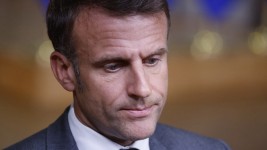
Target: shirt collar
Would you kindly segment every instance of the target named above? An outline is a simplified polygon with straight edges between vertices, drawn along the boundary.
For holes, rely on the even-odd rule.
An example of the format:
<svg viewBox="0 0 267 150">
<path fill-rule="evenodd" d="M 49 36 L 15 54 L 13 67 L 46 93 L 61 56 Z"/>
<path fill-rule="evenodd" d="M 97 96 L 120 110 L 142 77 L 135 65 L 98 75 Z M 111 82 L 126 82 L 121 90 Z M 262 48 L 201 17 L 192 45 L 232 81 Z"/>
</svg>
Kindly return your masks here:
<svg viewBox="0 0 267 150">
<path fill-rule="evenodd" d="M 72 133 L 77 145 L 79 150 L 86 150 L 90 149 L 105 150 L 107 149 L 112 150 L 118 150 L 122 148 L 128 148 L 128 147 L 124 147 L 112 141 L 95 131 L 81 123 L 78 119 L 75 114 L 73 104 L 70 108 L 68 116 L 69 125 Z M 147 138 L 143 140 L 136 141 L 130 146 L 129 147 L 132 147 L 137 148 L 141 150 L 150 150 L 149 147 L 149 139 Z"/>
</svg>

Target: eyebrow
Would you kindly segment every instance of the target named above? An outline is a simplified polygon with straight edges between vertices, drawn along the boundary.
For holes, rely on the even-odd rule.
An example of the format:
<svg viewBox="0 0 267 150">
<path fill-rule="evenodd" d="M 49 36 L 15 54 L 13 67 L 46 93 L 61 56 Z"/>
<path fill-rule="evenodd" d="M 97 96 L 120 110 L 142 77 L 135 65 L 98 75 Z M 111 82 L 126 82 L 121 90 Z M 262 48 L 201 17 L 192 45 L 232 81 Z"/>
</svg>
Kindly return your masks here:
<svg viewBox="0 0 267 150">
<path fill-rule="evenodd" d="M 91 64 L 95 67 L 98 68 L 99 68 L 105 65 L 106 64 L 115 62 L 118 63 L 122 63 L 126 64 L 129 63 L 130 59 L 119 56 L 106 55 L 102 57 L 98 60 L 97 60 Z M 144 58 L 150 57 L 156 55 L 162 55 L 168 52 L 169 51 L 165 48 L 160 48 L 146 56 Z"/>
<path fill-rule="evenodd" d="M 149 57 L 155 55 L 162 55 L 168 53 L 168 50 L 165 48 L 160 48 L 158 49 L 147 56 L 145 57 Z"/>
<path fill-rule="evenodd" d="M 98 60 L 92 63 L 94 67 L 100 68 L 101 67 L 105 65 L 105 64 L 117 62 L 115 63 L 126 63 L 130 60 L 119 56 L 114 57 L 110 55 L 108 55 L 103 57 L 102 57 Z"/>
</svg>

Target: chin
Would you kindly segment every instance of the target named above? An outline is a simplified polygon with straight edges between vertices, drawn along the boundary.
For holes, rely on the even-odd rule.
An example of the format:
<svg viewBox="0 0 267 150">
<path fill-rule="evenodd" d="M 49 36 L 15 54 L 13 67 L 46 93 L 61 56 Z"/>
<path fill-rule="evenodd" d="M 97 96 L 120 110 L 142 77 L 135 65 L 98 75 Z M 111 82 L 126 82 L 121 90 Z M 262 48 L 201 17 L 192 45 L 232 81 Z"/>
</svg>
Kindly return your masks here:
<svg viewBox="0 0 267 150">
<path fill-rule="evenodd" d="M 144 121 L 146 122 L 136 122 L 130 125 L 129 125 L 126 127 L 127 131 L 126 131 L 128 138 L 129 138 L 134 141 L 144 139 L 149 137 L 154 133 L 156 126 L 156 122 L 152 121 L 154 122 L 148 122 Z"/>
<path fill-rule="evenodd" d="M 153 131 L 149 131 L 151 132 L 147 131 L 143 132 L 141 131 L 130 134 L 124 139 L 126 139 L 130 141 L 136 141 L 145 139 L 150 137 L 154 132 L 154 129 Z"/>
</svg>

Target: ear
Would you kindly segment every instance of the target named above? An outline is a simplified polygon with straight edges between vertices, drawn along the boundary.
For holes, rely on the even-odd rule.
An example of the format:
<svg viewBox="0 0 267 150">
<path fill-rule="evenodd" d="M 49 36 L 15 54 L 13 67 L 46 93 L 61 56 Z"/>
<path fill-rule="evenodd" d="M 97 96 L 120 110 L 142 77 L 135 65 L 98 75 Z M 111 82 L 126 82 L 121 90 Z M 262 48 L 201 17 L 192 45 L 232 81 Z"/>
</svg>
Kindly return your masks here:
<svg viewBox="0 0 267 150">
<path fill-rule="evenodd" d="M 57 80 L 65 90 L 70 91 L 74 91 L 75 87 L 76 80 L 73 67 L 71 62 L 62 54 L 56 51 L 55 51 L 51 54 L 50 59 L 51 67 L 54 75 Z"/>
</svg>

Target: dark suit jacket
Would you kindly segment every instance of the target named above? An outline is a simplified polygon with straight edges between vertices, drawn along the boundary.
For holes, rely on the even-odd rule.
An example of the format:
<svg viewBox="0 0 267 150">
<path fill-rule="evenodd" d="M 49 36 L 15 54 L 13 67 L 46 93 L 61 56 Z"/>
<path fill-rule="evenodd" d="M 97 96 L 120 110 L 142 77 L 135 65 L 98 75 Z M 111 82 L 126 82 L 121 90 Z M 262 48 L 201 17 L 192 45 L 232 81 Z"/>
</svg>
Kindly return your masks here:
<svg viewBox="0 0 267 150">
<path fill-rule="evenodd" d="M 228 146 L 221 141 L 206 137 L 201 136 L 193 133 L 178 129 L 173 128 L 162 124 L 158 124 L 155 132 L 150 138 L 149 142 L 151 150 L 229 150 Z M 68 108 L 56 121 L 47 128 L 20 142 L 5 149 L 7 150 L 78 150 L 76 143 L 70 129 L 68 121 Z"/>
</svg>

